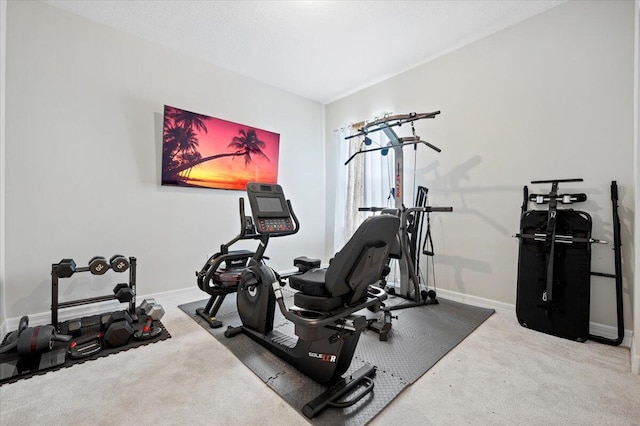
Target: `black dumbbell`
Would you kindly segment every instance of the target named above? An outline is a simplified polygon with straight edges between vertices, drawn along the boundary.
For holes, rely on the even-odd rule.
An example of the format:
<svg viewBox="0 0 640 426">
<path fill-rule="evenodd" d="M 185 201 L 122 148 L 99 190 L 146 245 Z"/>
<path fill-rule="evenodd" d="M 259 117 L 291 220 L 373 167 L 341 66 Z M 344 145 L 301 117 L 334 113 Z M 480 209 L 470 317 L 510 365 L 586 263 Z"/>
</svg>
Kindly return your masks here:
<svg viewBox="0 0 640 426">
<path fill-rule="evenodd" d="M 101 315 L 95 315 L 87 317 L 80 318 L 67 321 L 66 326 L 66 333 L 78 338 L 82 333 L 82 329 L 86 330 L 90 328 L 96 329 L 104 329 L 108 320 L 110 316 L 109 314 L 105 314 Z M 63 326 L 62 331 L 65 331 Z"/>
<path fill-rule="evenodd" d="M 119 283 L 114 287 L 113 292 L 117 300 L 122 303 L 129 302 L 133 299 L 134 295 L 133 289 L 126 283 Z"/>
<path fill-rule="evenodd" d="M 146 305 L 143 309 L 143 313 L 147 316 L 154 320 L 159 320 L 164 316 L 165 312 L 162 306 L 158 304 L 154 301 L 153 303 L 149 304 Z"/>
<path fill-rule="evenodd" d="M 134 333 L 134 330 L 132 326 L 132 319 L 128 312 L 124 311 L 119 311 L 112 313 L 107 323 L 107 329 L 103 337 L 103 343 L 111 347 L 117 347 L 126 345 L 129 341 Z"/>
<path fill-rule="evenodd" d="M 102 275 L 107 272 L 109 268 L 109 264 L 107 262 L 106 258 L 102 256 L 96 256 L 91 258 L 88 264 L 90 272 L 94 275 Z"/>
<path fill-rule="evenodd" d="M 67 333 L 75 337 L 79 336 L 81 333 L 81 329 L 83 324 L 81 319 L 77 319 L 73 320 L 70 320 L 67 325 Z"/>
<path fill-rule="evenodd" d="M 162 306 L 156 303 L 154 299 L 145 299 L 140 307 L 141 311 L 148 317 L 142 329 L 136 332 L 133 337 L 136 340 L 147 340 L 158 336 L 161 332 L 162 328 L 152 326 L 154 320 L 159 320 L 164 316 L 165 312 Z"/>
<path fill-rule="evenodd" d="M 76 265 L 74 259 L 62 259 L 55 267 L 55 272 L 59 278 L 66 278 L 71 277 L 75 273 L 76 269 Z"/>
<path fill-rule="evenodd" d="M 28 324 L 29 320 L 28 316 L 23 316 L 20 320 L 18 328 L 16 331 L 9 333 L 6 339 L 6 344 L 0 347 L 0 353 L 6 352 L 16 347 L 18 338 L 22 332 L 28 328 Z"/>
<path fill-rule="evenodd" d="M 137 309 L 138 314 L 145 314 L 147 307 L 157 304 L 157 303 L 154 298 L 147 298 L 149 299 L 144 299 L 140 305 Z"/>
<path fill-rule="evenodd" d="M 109 263 L 111 267 L 111 269 L 115 272 L 124 272 L 128 269 L 130 265 L 128 259 L 122 255 L 120 255 L 116 254 L 110 258 Z"/>
</svg>

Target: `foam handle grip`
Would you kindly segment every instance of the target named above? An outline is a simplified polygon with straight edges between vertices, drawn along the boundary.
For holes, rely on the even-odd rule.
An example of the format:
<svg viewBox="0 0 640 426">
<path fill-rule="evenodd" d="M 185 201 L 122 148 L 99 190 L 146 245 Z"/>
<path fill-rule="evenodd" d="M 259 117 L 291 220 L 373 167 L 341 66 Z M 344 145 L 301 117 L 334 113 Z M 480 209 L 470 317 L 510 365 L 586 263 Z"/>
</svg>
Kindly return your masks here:
<svg viewBox="0 0 640 426">
<path fill-rule="evenodd" d="M 618 190 L 617 183 L 616 181 L 612 181 L 611 186 L 611 200 L 613 201 L 617 201 L 618 199 Z"/>
</svg>

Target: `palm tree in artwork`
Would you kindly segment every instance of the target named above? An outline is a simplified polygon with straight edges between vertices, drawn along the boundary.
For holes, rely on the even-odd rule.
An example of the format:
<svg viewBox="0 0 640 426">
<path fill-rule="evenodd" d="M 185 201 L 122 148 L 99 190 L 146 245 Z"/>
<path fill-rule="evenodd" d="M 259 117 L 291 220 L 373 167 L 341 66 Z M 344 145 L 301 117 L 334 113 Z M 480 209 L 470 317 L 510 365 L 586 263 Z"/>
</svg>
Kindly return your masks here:
<svg viewBox="0 0 640 426">
<path fill-rule="evenodd" d="M 207 134 L 207 128 L 205 124 L 205 121 L 208 117 L 204 115 L 178 109 L 174 109 L 170 114 L 171 119 L 172 118 L 175 125 L 177 126 L 179 125 L 186 128 L 194 128 Z"/>
<path fill-rule="evenodd" d="M 202 158 L 200 152 L 196 151 L 189 151 L 181 154 L 181 164 L 188 163 L 192 163 L 201 159 Z M 191 174 L 192 168 L 188 168 L 178 174 L 178 177 L 185 181 L 189 179 Z"/>
<path fill-rule="evenodd" d="M 191 127 L 178 126 L 175 125 L 165 128 L 165 141 L 163 147 L 164 154 L 163 157 L 163 170 L 170 170 L 179 165 L 184 163 L 187 158 L 187 153 L 196 153 L 199 144 L 196 135 Z"/>
<path fill-rule="evenodd" d="M 219 158 L 234 156 L 243 156 L 244 158 L 245 165 L 251 164 L 252 156 L 258 155 L 269 161 L 268 156 L 261 150 L 266 146 L 265 142 L 258 139 L 255 129 L 250 129 L 247 131 L 240 129 L 239 131 L 240 135 L 233 138 L 228 146 L 231 147 L 236 148 L 236 152 L 218 154 L 198 159 L 194 161 L 179 165 L 171 170 L 172 174 L 177 175 L 182 172 L 205 162 Z"/>
<path fill-rule="evenodd" d="M 237 153 L 241 153 L 244 157 L 245 166 L 249 165 L 252 160 L 252 155 L 257 155 L 269 160 L 266 154 L 262 150 L 265 146 L 264 142 L 258 139 L 255 129 L 250 129 L 247 131 L 241 128 L 239 132 L 241 136 L 234 137 L 228 146 L 235 148 Z"/>
</svg>

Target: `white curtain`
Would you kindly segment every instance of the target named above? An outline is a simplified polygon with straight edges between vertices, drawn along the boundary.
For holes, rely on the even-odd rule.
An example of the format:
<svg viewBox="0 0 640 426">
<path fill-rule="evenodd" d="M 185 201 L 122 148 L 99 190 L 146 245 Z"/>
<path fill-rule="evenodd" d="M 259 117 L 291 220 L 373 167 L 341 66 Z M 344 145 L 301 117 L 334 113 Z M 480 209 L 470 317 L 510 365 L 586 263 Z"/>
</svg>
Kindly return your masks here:
<svg viewBox="0 0 640 426">
<path fill-rule="evenodd" d="M 390 189 L 394 187 L 393 180 L 393 151 L 389 150 L 386 156 L 377 151 L 356 155 L 345 168 L 344 163 L 357 151 L 386 146 L 388 140 L 382 132 L 378 132 L 368 135 L 372 141 L 371 145 L 365 145 L 363 136 L 361 136 L 345 140 L 347 136 L 356 134 L 366 122 L 354 123 L 347 129 L 337 132 L 341 140 L 337 141 L 343 148 L 340 154 L 336 181 L 338 185 L 335 216 L 334 245 L 334 251 L 339 250 L 353 234 L 358 227 L 370 213 L 357 211 L 359 207 L 394 207 L 394 199 Z"/>
<path fill-rule="evenodd" d="M 365 206 L 365 175 L 364 171 L 365 159 L 363 154 L 354 156 L 347 166 L 346 199 L 343 241 L 345 242 L 349 239 L 366 216 L 364 212 L 359 212 L 357 208 Z M 348 153 L 350 158 L 355 153 L 362 149 L 364 138 L 361 136 L 347 140 L 349 149 Z M 358 123 L 353 123 L 351 127 L 350 135 L 356 134 L 365 123 L 362 122 Z"/>
<path fill-rule="evenodd" d="M 365 159 L 364 171 L 365 189 L 365 205 L 373 207 L 395 207 L 394 197 L 391 191 L 395 186 L 393 181 L 394 153 L 393 149 L 389 149 L 386 152 L 382 150 L 365 154 L 361 154 Z M 373 141 L 369 148 L 375 148 L 386 147 L 389 139 L 381 132 L 377 132 L 368 136 Z"/>
<path fill-rule="evenodd" d="M 335 164 L 336 182 L 334 220 L 334 225 L 333 252 L 335 253 L 343 247 L 345 242 L 346 201 L 347 185 L 347 168 L 344 164 L 349 156 L 349 145 L 345 139 L 350 133 L 350 128 L 343 128 L 334 132 L 335 146 L 340 147 L 339 153 L 337 157 L 337 163 Z"/>
</svg>

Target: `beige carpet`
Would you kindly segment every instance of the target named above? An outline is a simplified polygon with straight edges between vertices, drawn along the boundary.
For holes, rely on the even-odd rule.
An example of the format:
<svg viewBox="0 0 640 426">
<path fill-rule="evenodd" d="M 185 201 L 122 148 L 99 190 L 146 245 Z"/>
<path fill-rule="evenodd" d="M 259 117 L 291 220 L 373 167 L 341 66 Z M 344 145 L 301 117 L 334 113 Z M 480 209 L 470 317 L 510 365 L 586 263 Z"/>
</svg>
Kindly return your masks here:
<svg viewBox="0 0 640 426">
<path fill-rule="evenodd" d="M 308 424 L 305 418 L 294 410 L 210 335 L 176 306 L 202 298 L 203 293 L 194 288 L 194 293 L 156 299 L 168 311 L 162 320 L 172 335 L 171 339 L 0 387 L 0 425 L 64 424 L 121 425 L 172 425 L 204 422 L 209 425 L 287 425 Z M 513 314 L 496 313 L 397 398 L 369 424 L 376 425 L 450 424 L 517 425 L 557 424 L 568 425 L 640 425 L 640 376 L 630 374 L 629 349 L 590 342 L 579 344 L 528 330 L 519 326 Z"/>
</svg>

